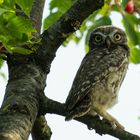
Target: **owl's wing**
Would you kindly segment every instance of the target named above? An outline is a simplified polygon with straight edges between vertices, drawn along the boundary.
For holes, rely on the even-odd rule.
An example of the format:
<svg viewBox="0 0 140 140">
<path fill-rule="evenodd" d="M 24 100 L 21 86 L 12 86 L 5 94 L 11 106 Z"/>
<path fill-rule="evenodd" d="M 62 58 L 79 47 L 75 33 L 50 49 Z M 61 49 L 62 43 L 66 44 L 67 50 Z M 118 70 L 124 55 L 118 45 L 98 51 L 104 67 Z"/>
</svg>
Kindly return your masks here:
<svg viewBox="0 0 140 140">
<path fill-rule="evenodd" d="M 73 110 L 80 101 L 89 93 L 90 93 L 91 87 L 93 87 L 95 84 L 103 79 L 111 73 L 116 71 L 120 68 L 123 63 L 128 63 L 128 55 L 126 50 L 119 48 L 121 49 L 116 49 L 110 52 L 104 49 L 102 51 L 100 47 L 100 50 L 94 50 L 88 53 L 84 58 L 77 73 L 75 78 L 71 89 L 65 103 L 66 109 L 68 111 Z"/>
</svg>

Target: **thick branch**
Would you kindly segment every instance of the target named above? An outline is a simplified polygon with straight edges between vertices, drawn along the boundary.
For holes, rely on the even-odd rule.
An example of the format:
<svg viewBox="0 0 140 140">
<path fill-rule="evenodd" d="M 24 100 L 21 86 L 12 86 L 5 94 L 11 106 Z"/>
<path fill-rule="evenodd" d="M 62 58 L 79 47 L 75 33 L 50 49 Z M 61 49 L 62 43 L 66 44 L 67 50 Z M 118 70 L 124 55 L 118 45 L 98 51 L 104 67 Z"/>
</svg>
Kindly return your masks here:
<svg viewBox="0 0 140 140">
<path fill-rule="evenodd" d="M 44 116 L 39 116 L 37 117 L 32 130 L 32 136 L 33 140 L 50 140 L 52 132 L 51 133 L 51 129 L 50 129 Z"/>
<path fill-rule="evenodd" d="M 30 15 L 31 16 L 31 20 L 32 20 L 35 27 L 38 32 L 39 34 L 41 30 L 42 20 L 43 10 L 44 8 L 45 0 L 34 0 Z"/>
<path fill-rule="evenodd" d="M 54 58 L 56 52 L 59 47 L 67 37 L 79 28 L 83 20 L 87 17 L 93 12 L 101 7 L 102 7 L 104 0 L 78 0 L 57 22 L 42 34 L 42 42 L 41 46 L 35 56 L 29 56 L 12 55 L 8 56 L 9 81 L 8 82 L 4 99 L 0 113 L 0 136 L 1 140 L 27 140 L 35 121 L 38 114 L 39 104 L 39 98 L 45 87 L 47 73 L 49 72 L 51 63 Z M 41 1 L 37 0 L 34 9 L 35 13 L 31 12 L 31 16 L 35 24 L 35 26 L 40 32 L 40 27 L 41 21 L 40 19 L 42 15 L 39 9 L 41 6 Z M 47 67 L 47 70 L 44 71 L 43 67 Z"/>
<path fill-rule="evenodd" d="M 114 129 L 108 124 L 104 121 L 100 120 L 100 118 L 98 117 L 89 116 L 85 116 L 83 117 L 78 118 L 74 119 L 85 124 L 90 129 L 95 129 L 96 132 L 101 135 L 106 134 L 108 134 L 115 137 L 120 139 L 121 140 L 140 140 L 140 137 L 124 130 L 118 128 Z M 58 102 L 44 97 L 42 100 L 42 113 L 51 113 L 63 116 L 65 116 L 65 113 L 64 104 Z"/>
<path fill-rule="evenodd" d="M 80 26 L 84 20 L 85 19 L 91 14 L 95 11 L 103 6 L 104 2 L 104 0 L 77 0 L 71 8 L 55 23 L 49 28 L 47 29 L 49 30 L 44 31 L 41 37 L 42 37 L 42 47 L 38 51 L 38 56 L 39 56 L 41 61 L 45 62 L 47 59 L 46 66 L 49 66 L 52 60 L 54 59 L 55 55 L 56 52 L 59 47 L 66 39 L 68 37 L 74 32 L 80 28 Z M 48 57 L 50 58 L 48 62 Z M 42 64 L 44 66 L 45 66 L 43 62 Z"/>
<path fill-rule="evenodd" d="M 9 72 L 9 78 L 3 103 L 0 112 L 0 139 L 3 140 L 3 139 L 10 140 L 27 140 L 30 133 L 38 113 L 39 105 L 39 92 L 41 95 L 41 91 L 44 90 L 45 86 L 46 76 L 35 64 L 27 62 L 29 61 L 27 57 L 23 59 L 20 58 L 22 57 L 18 57 L 17 61 L 14 58 L 10 57 L 12 59 L 8 60 Z M 18 60 L 20 63 L 17 62 Z"/>
<path fill-rule="evenodd" d="M 45 116 L 39 116 L 38 118 L 37 116 L 35 123 L 34 121 L 34 125 L 31 134 L 32 132 L 32 136 L 33 140 L 41 140 L 45 139 L 46 140 L 50 140 L 51 135 L 51 131 L 48 125 L 47 124 L 47 120 L 46 122 Z M 43 9 L 44 9 L 45 0 L 34 0 L 32 8 L 30 13 L 31 19 L 38 33 L 40 34 L 42 22 Z M 37 34 L 33 34 L 36 36 L 37 36 Z"/>
</svg>

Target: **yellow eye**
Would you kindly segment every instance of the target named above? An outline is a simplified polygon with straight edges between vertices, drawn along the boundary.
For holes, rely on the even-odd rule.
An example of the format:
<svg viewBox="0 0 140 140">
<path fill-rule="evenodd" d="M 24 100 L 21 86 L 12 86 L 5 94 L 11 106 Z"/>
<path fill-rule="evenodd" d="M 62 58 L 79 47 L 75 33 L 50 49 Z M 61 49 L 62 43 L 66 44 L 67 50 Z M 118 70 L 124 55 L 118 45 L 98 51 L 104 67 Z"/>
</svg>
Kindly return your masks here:
<svg viewBox="0 0 140 140">
<path fill-rule="evenodd" d="M 121 35 L 119 33 L 115 33 L 117 34 L 114 34 L 114 39 L 117 41 L 121 40 Z"/>
<path fill-rule="evenodd" d="M 94 40 L 98 43 L 102 41 L 102 36 L 100 35 L 96 35 L 94 38 Z"/>
</svg>

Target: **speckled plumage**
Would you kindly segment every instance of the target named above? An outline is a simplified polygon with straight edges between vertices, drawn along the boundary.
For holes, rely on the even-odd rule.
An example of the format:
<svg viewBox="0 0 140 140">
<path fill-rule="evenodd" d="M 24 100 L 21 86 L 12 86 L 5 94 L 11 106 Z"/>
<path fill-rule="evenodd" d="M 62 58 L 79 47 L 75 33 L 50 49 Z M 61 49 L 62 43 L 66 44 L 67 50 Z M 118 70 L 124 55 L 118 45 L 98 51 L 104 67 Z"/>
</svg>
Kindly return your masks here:
<svg viewBox="0 0 140 140">
<path fill-rule="evenodd" d="M 66 110 L 67 114 L 65 119 L 68 120 L 78 117 L 83 116 L 87 114 L 92 115 L 99 115 L 110 122 L 111 124 L 116 126 L 117 127 L 123 128 L 123 126 L 112 116 L 106 111 L 107 109 L 112 107 L 113 106 L 117 103 L 118 93 L 119 90 L 125 76 L 128 67 L 129 59 L 129 48 L 127 45 L 127 39 L 125 33 L 121 29 L 111 26 L 101 26 L 94 30 L 91 34 L 89 42 L 89 51 L 83 60 L 77 73 L 75 78 L 71 89 L 65 103 Z"/>
</svg>

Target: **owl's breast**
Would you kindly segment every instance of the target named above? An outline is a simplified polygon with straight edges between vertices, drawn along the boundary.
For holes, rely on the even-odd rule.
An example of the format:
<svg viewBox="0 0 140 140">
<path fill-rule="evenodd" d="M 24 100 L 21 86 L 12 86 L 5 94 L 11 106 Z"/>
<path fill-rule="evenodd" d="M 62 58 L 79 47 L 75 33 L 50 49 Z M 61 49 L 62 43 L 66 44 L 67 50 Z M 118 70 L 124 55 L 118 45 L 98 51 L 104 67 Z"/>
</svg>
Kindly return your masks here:
<svg viewBox="0 0 140 140">
<path fill-rule="evenodd" d="M 122 66 L 124 67 L 120 67 L 118 71 L 114 72 L 113 72 L 109 74 L 103 79 L 99 82 L 96 83 L 92 89 L 92 103 L 93 109 L 95 104 L 96 104 L 96 107 L 98 105 L 106 110 L 107 109 L 113 107 L 118 101 L 118 93 L 121 86 L 123 80 L 125 76 L 127 69 L 128 66 L 127 63 Z"/>
</svg>

